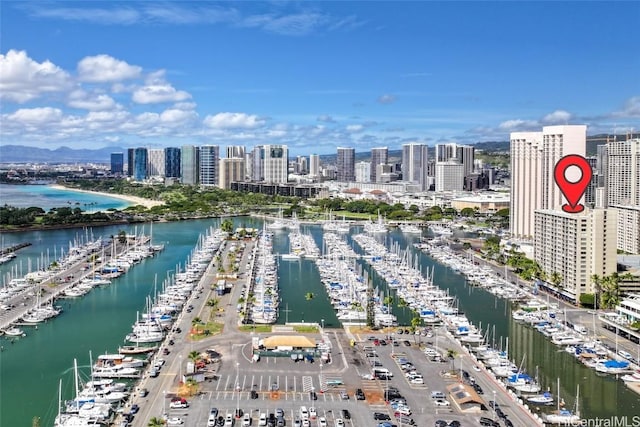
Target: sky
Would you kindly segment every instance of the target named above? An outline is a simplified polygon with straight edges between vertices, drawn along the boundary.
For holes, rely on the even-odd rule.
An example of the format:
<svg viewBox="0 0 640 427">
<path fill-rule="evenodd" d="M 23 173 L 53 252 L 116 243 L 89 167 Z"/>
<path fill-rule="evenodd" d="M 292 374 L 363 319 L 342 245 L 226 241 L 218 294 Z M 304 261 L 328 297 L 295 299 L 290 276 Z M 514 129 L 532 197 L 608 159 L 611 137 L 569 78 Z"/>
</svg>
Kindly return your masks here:
<svg viewBox="0 0 640 427">
<path fill-rule="evenodd" d="M 208 144 L 229 145 L 287 144 L 290 155 L 335 154 L 337 147 L 355 147 L 358 152 L 381 146 L 397 149 L 404 143 L 474 142 L 508 140 L 510 132 L 536 130 L 555 124 L 588 124 L 588 134 L 640 130 L 640 1 L 445 1 L 273 1 L 269 2 L 157 1 L 0 1 L 0 143 L 48 148 L 159 147 Z"/>
</svg>

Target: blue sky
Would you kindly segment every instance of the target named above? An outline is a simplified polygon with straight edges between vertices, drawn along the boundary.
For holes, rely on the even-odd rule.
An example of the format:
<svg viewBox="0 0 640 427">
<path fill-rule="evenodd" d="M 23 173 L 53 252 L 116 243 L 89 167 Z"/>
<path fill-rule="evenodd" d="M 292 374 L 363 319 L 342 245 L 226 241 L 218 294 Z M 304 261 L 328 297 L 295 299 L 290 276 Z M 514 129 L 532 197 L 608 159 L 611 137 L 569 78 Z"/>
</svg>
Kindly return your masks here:
<svg viewBox="0 0 640 427">
<path fill-rule="evenodd" d="M 160 147 L 193 144 L 247 145 L 278 143 L 290 145 L 290 155 L 334 153 L 337 146 L 351 146 L 362 152 L 376 146 L 399 148 L 402 143 L 473 142 L 508 139 L 510 131 L 533 130 L 552 124 L 588 124 L 589 134 L 640 129 L 640 1 L 438 2 L 434 1 L 222 2 L 195 1 L 57 2 L 2 1 L 0 19 L 0 143 L 55 148 L 61 146 L 81 148 L 149 146 Z"/>
</svg>

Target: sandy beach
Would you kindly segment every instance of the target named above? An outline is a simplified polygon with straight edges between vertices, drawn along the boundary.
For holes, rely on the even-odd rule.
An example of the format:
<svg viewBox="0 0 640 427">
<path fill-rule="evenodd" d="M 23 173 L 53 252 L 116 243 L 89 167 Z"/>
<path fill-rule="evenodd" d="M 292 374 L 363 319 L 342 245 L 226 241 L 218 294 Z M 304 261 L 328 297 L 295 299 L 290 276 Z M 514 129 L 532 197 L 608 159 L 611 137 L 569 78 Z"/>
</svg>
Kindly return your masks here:
<svg viewBox="0 0 640 427">
<path fill-rule="evenodd" d="M 56 184 L 54 184 L 49 187 L 56 189 L 86 193 L 105 196 L 119 199 L 124 200 L 133 204 L 134 205 L 141 205 L 146 208 L 150 208 L 156 206 L 165 204 L 161 201 L 152 200 L 134 196 L 116 194 L 100 192 L 84 190 L 66 187 Z"/>
</svg>

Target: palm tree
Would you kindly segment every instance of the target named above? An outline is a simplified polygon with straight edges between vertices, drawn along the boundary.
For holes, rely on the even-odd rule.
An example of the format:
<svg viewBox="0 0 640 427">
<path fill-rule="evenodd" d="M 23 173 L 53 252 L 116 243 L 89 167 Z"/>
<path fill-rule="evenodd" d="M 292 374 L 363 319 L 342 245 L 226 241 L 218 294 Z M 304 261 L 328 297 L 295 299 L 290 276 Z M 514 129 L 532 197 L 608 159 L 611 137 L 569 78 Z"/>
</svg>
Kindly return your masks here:
<svg viewBox="0 0 640 427">
<path fill-rule="evenodd" d="M 229 219 L 227 219 L 223 221 L 221 225 L 221 230 L 224 232 L 229 233 L 233 232 L 233 222 Z"/>
<path fill-rule="evenodd" d="M 448 357 L 451 361 L 451 371 L 454 371 L 455 369 L 455 358 L 457 357 L 458 353 L 456 350 L 452 349 L 447 349 L 447 359 Z"/>
<path fill-rule="evenodd" d="M 383 303 L 386 306 L 390 306 L 393 302 L 393 296 L 389 295 L 385 297 L 384 296 Z"/>
<path fill-rule="evenodd" d="M 165 425 L 165 421 L 161 418 L 157 417 L 154 417 L 150 419 L 147 425 L 149 427 L 161 427 Z"/>
<path fill-rule="evenodd" d="M 200 356 L 199 352 L 195 351 L 191 351 L 188 355 L 188 357 L 194 364 L 198 362 L 200 358 Z"/>
<path fill-rule="evenodd" d="M 557 272 L 555 271 L 551 273 L 550 280 L 553 285 L 557 288 L 561 287 L 560 285 L 563 279 L 561 275 Z"/>
<path fill-rule="evenodd" d="M 597 311 L 598 305 L 598 298 L 601 294 L 602 288 L 602 279 L 599 275 L 595 274 L 593 274 L 590 278 L 594 285 L 594 309 L 596 309 Z"/>
</svg>

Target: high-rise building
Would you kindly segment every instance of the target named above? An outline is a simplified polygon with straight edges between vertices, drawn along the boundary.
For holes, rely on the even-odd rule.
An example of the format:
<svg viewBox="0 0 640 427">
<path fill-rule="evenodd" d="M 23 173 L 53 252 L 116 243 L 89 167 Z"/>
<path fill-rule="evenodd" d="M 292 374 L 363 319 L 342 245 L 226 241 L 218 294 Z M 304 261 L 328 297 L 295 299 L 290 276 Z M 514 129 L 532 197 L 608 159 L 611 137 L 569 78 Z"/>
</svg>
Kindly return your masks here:
<svg viewBox="0 0 640 427">
<path fill-rule="evenodd" d="M 464 171 L 465 177 L 474 173 L 475 149 L 473 146 L 465 145 L 456 145 L 456 157 L 459 161 L 464 167 Z"/>
<path fill-rule="evenodd" d="M 319 155 L 317 154 L 312 154 L 310 155 L 309 166 L 309 175 L 313 176 L 314 177 L 319 177 L 320 175 L 320 162 Z"/>
<path fill-rule="evenodd" d="M 124 156 L 122 152 L 117 153 L 111 153 L 110 158 L 110 172 L 115 175 L 119 174 L 123 174 L 124 170 Z"/>
<path fill-rule="evenodd" d="M 617 213 L 617 249 L 629 254 L 640 255 L 640 206 L 630 206 L 616 205 L 611 208 Z"/>
<path fill-rule="evenodd" d="M 181 152 L 180 148 L 174 147 L 168 147 L 164 149 L 165 153 L 165 177 L 172 178 L 181 178 Z"/>
<path fill-rule="evenodd" d="M 251 181 L 258 182 L 264 181 L 264 170 L 265 148 L 263 145 L 258 145 L 253 148 L 252 153 L 252 168 Z"/>
<path fill-rule="evenodd" d="M 288 180 L 288 149 L 286 145 L 264 145 L 264 160 L 263 164 L 264 176 L 264 181 L 268 183 L 286 183 Z"/>
<path fill-rule="evenodd" d="M 370 182 L 371 172 L 371 162 L 359 161 L 355 166 L 355 181 L 358 182 L 366 183 Z"/>
<path fill-rule="evenodd" d="M 464 184 L 464 167 L 457 159 L 453 158 L 445 162 L 436 162 L 435 169 L 436 167 L 435 180 L 435 191 L 462 191 Z"/>
<path fill-rule="evenodd" d="M 534 230 L 534 211 L 538 209 L 550 210 L 560 209 L 565 199 L 554 181 L 554 171 L 556 163 L 563 157 L 570 154 L 576 154 L 584 156 L 586 147 L 586 125 L 568 125 L 566 126 L 552 126 L 544 127 L 542 132 L 515 132 L 511 134 L 511 188 L 510 229 L 512 237 L 532 239 Z"/>
<path fill-rule="evenodd" d="M 296 164 L 296 173 L 303 175 L 309 174 L 308 173 L 308 162 L 306 157 L 304 156 L 297 156 L 295 164 Z"/>
<path fill-rule="evenodd" d="M 337 160 L 336 164 L 337 170 L 337 181 L 344 182 L 353 182 L 355 179 L 355 149 L 351 148 L 337 147 Z"/>
<path fill-rule="evenodd" d="M 128 149 L 127 150 L 127 176 L 131 177 L 133 176 L 134 164 L 134 159 L 135 149 L 131 148 L 130 148 Z"/>
<path fill-rule="evenodd" d="M 199 179 L 200 186 L 217 186 L 219 183 L 219 146 L 215 145 L 205 145 L 200 147 L 200 156 Z"/>
<path fill-rule="evenodd" d="M 640 206 L 640 138 L 623 141 L 609 142 L 606 146 L 607 169 L 606 170 L 606 184 L 607 206 L 617 205 Z"/>
<path fill-rule="evenodd" d="M 240 182 L 244 181 L 245 167 L 245 158 L 224 158 L 220 160 L 219 187 L 225 189 L 231 188 L 231 182 Z"/>
<path fill-rule="evenodd" d="M 147 175 L 150 177 L 165 177 L 165 154 L 164 149 L 148 149 L 148 158 Z"/>
<path fill-rule="evenodd" d="M 370 181 L 373 183 L 378 182 L 377 171 L 378 170 L 377 166 L 381 164 L 388 164 L 388 147 L 379 147 L 377 148 L 371 148 L 371 170 Z"/>
<path fill-rule="evenodd" d="M 229 158 L 245 158 L 245 147 L 243 146 L 227 146 L 226 149 L 226 157 Z"/>
<path fill-rule="evenodd" d="M 414 143 L 415 144 L 406 144 L 402 146 L 402 178 L 404 181 L 416 183 L 420 184 L 420 188 L 422 191 L 426 190 L 427 178 L 428 150 L 426 145 Z"/>
<path fill-rule="evenodd" d="M 436 162 L 446 162 L 453 158 L 457 158 L 457 144 L 453 143 L 447 143 L 445 144 L 436 144 L 435 149 L 436 154 L 435 159 Z"/>
<path fill-rule="evenodd" d="M 147 149 L 142 147 L 134 148 L 133 159 L 133 177 L 135 181 L 144 181 L 147 177 L 148 154 Z"/>
<path fill-rule="evenodd" d="M 535 227 L 534 258 L 546 275 L 548 282 L 553 283 L 555 276 L 559 279 L 558 287 L 565 296 L 575 302 L 579 301 L 580 294 L 594 292 L 592 275 L 605 276 L 617 271 L 616 256 L 616 213 L 609 209 L 587 209 L 580 214 L 566 213 L 561 210 L 536 210 L 534 216 Z"/>
<path fill-rule="evenodd" d="M 199 147 L 191 145 L 181 146 L 181 183 L 189 185 L 197 185 L 199 176 Z"/>
</svg>

